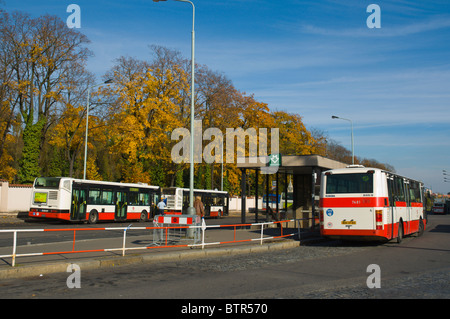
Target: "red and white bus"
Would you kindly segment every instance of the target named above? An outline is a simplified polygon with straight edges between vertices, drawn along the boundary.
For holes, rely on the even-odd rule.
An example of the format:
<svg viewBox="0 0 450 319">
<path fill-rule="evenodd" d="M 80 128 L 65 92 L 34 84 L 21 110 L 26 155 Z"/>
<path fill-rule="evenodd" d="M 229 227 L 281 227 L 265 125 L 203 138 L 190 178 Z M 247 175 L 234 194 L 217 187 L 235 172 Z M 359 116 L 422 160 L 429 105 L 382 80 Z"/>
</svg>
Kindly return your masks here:
<svg viewBox="0 0 450 319">
<path fill-rule="evenodd" d="M 213 217 L 220 218 L 224 216 L 228 216 L 229 198 L 228 192 L 215 190 L 194 189 L 194 197 L 200 197 L 205 209 L 205 217 Z M 189 188 L 165 187 L 161 189 L 162 196 L 166 201 L 166 214 L 176 214 L 174 215 L 186 214 L 189 206 Z"/>
<path fill-rule="evenodd" d="M 323 172 L 321 179 L 320 206 L 320 227 L 322 236 L 338 239 L 379 240 L 385 241 L 395 239 L 400 243 L 405 235 L 416 233 L 422 234 L 426 226 L 426 215 L 423 204 L 423 183 L 383 170 L 375 168 L 368 168 L 358 165 L 353 165 L 343 169 L 336 169 Z"/>
<path fill-rule="evenodd" d="M 70 221 L 87 221 L 92 224 L 98 221 L 104 221 L 147 220 L 155 214 L 155 206 L 160 197 L 160 187 L 143 184 L 139 184 L 84 180 L 64 177 L 40 177 L 35 179 L 33 186 L 29 216 L 37 218 L 48 218 L 65 220 Z"/>
</svg>

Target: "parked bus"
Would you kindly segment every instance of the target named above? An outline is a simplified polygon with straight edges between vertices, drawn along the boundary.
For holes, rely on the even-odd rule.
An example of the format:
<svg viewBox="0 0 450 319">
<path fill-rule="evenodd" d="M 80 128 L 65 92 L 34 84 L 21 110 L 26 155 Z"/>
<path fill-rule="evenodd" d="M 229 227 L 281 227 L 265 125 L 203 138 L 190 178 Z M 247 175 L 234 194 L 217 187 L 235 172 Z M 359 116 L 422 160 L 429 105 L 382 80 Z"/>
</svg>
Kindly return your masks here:
<svg viewBox="0 0 450 319">
<path fill-rule="evenodd" d="M 339 239 L 378 240 L 386 241 L 396 239 L 399 244 L 405 235 L 416 233 L 422 234 L 426 226 L 426 213 L 423 206 L 423 183 L 376 168 L 367 168 L 357 165 L 346 168 L 326 171 L 322 173 L 320 197 L 320 224 L 321 234 L 326 237 Z"/>
<path fill-rule="evenodd" d="M 194 197 L 200 196 L 205 209 L 205 217 L 215 217 L 220 218 L 224 216 L 228 216 L 229 210 L 229 195 L 226 191 L 194 189 Z M 161 189 L 162 196 L 166 201 L 166 214 L 187 214 L 187 210 L 189 206 L 189 195 L 190 191 L 188 188 L 166 187 Z"/>
<path fill-rule="evenodd" d="M 288 191 L 287 195 L 287 199 L 285 193 L 286 192 L 283 192 L 277 196 L 276 194 L 269 194 L 269 199 L 268 203 L 270 207 L 274 210 L 276 210 L 277 204 L 278 201 L 278 206 L 279 210 L 284 210 L 287 202 L 287 207 L 289 208 L 293 203 L 293 193 Z M 267 206 L 267 196 L 268 195 L 264 194 L 262 199 L 259 199 L 259 204 L 258 206 L 265 210 Z"/>
<path fill-rule="evenodd" d="M 111 221 L 140 220 L 145 221 L 154 215 L 155 209 L 154 208 L 160 197 L 160 187 L 138 183 L 138 184 L 84 180 L 62 177 L 40 177 L 35 179 L 34 183 L 29 214 L 30 217 L 59 219 L 70 221 L 86 221 L 94 225 L 97 221 Z"/>
</svg>

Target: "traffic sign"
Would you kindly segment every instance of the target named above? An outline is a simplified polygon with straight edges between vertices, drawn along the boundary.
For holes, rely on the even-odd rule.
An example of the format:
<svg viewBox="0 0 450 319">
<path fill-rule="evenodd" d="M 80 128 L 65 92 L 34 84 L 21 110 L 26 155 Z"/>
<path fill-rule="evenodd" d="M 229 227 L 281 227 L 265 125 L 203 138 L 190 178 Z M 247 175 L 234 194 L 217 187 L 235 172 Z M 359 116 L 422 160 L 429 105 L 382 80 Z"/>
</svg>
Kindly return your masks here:
<svg viewBox="0 0 450 319">
<path fill-rule="evenodd" d="M 272 154 L 270 155 L 269 156 L 269 166 L 274 166 L 278 167 L 281 166 L 281 154 Z"/>
</svg>

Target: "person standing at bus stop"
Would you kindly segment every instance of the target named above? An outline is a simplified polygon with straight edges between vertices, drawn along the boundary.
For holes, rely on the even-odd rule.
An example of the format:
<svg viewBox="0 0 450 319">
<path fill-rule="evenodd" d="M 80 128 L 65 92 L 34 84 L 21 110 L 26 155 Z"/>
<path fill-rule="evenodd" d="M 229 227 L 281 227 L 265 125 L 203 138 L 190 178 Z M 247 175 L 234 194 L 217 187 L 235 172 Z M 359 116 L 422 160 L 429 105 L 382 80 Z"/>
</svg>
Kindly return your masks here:
<svg viewBox="0 0 450 319">
<path fill-rule="evenodd" d="M 201 198 L 200 196 L 196 196 L 194 203 L 194 205 L 193 205 L 196 211 L 196 224 L 199 225 L 203 219 L 204 213 L 204 206 L 201 200 Z M 194 233 L 194 242 L 196 242 L 200 239 L 200 235 L 201 233 L 200 228 L 195 228 Z"/>
<path fill-rule="evenodd" d="M 201 200 L 201 197 L 199 196 L 198 195 L 195 199 L 194 203 L 194 207 L 196 210 L 196 215 L 202 217 L 204 216 L 204 206 Z"/>
<path fill-rule="evenodd" d="M 166 205 L 163 198 L 161 198 L 159 203 L 157 204 L 158 212 L 157 210 L 158 215 L 164 215 L 164 210 L 166 207 Z"/>
</svg>

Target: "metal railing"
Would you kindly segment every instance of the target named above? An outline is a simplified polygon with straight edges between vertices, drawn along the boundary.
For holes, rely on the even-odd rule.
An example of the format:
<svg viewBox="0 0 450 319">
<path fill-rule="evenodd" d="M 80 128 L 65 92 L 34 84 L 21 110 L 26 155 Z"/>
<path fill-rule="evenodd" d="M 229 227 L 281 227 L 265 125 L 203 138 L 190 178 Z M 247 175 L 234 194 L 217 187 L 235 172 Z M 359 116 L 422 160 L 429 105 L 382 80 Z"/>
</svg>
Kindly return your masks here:
<svg viewBox="0 0 450 319">
<path fill-rule="evenodd" d="M 84 228 L 50 229 L 26 229 L 0 230 L 0 233 L 12 233 L 13 237 L 12 254 L 0 255 L 0 258 L 12 258 L 11 266 L 14 267 L 16 263 L 16 258 L 21 257 L 71 254 L 80 253 L 103 252 L 108 252 L 121 251 L 123 256 L 125 256 L 126 251 L 161 248 L 188 247 L 201 247 L 203 250 L 206 246 L 259 241 L 262 246 L 264 240 L 290 237 L 298 234 L 300 239 L 300 221 L 306 219 L 293 219 L 278 221 L 247 224 L 223 225 L 206 225 L 203 218 L 201 224 L 185 226 L 169 226 L 141 227 L 132 227 L 132 225 L 125 227 Z M 72 250 L 23 253 L 18 253 L 17 237 L 19 233 L 29 233 L 32 232 L 73 232 L 72 246 Z M 79 250 L 75 249 L 76 237 L 77 233 L 89 231 L 116 231 L 119 230 L 123 231 L 122 247 L 113 248 L 87 249 Z M 126 245 L 127 233 L 135 230 L 151 230 L 153 237 L 153 243 L 149 245 L 132 247 Z M 229 228 L 233 229 L 233 238 L 228 240 L 205 242 L 205 234 L 207 229 L 219 229 Z M 187 243 L 181 241 L 171 240 L 170 231 L 172 230 L 191 232 L 191 236 L 186 235 Z M 251 227 L 249 233 L 253 233 L 253 238 L 237 239 L 237 231 Z M 279 235 L 264 235 L 264 229 L 270 229 L 274 230 L 276 228 L 268 228 L 269 225 L 276 225 L 279 230 Z M 282 225 L 290 222 L 294 222 L 294 232 L 284 233 L 287 228 Z M 255 231 L 254 227 L 261 227 Z M 188 242 L 190 238 L 192 243 Z M 254 235 L 258 232 L 258 236 Z"/>
</svg>

